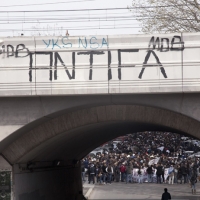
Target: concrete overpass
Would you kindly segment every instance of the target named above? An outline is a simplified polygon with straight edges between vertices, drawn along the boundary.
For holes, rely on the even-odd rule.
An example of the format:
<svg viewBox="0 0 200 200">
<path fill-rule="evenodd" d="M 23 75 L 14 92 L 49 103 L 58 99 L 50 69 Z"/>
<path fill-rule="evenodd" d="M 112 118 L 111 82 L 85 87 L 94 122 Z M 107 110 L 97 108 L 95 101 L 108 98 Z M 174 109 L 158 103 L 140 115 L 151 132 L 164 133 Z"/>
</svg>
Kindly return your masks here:
<svg viewBox="0 0 200 200">
<path fill-rule="evenodd" d="M 0 113 L 1 141 L 0 150 L 2 157 L 13 166 L 14 199 L 21 200 L 30 199 L 56 199 L 81 199 L 82 189 L 79 160 L 100 144 L 118 136 L 132 132 L 151 130 L 170 131 L 190 135 L 200 139 L 200 106 L 199 102 L 200 80 L 199 59 L 200 47 L 199 33 L 188 34 L 184 33 L 177 34 L 157 35 L 92 36 L 88 37 L 39 37 L 1 38 L 0 71 Z"/>
</svg>

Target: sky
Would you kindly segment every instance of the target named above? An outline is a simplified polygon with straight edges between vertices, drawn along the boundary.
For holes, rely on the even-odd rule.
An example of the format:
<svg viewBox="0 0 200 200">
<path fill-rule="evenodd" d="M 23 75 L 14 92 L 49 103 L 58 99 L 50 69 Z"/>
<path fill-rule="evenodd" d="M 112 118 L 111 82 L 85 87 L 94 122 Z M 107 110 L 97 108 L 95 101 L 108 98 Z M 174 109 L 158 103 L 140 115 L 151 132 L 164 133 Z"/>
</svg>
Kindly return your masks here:
<svg viewBox="0 0 200 200">
<path fill-rule="evenodd" d="M 1 26 L 0 31 L 0 37 L 8 37 L 19 36 L 23 33 L 25 36 L 52 35 L 66 35 L 67 29 L 70 36 L 91 35 L 105 35 L 128 34 L 138 34 L 140 29 L 139 22 L 135 20 L 133 14 L 127 7 L 132 5 L 132 0 L 56 0 L 37 0 L 33 1 L 21 0 L 8 0 L 4 1 L 1 1 L 0 8 L 0 22 Z M 44 10 L 53 10 L 53 12 L 28 12 L 31 11 L 40 11 Z M 125 8 L 123 9 L 118 9 L 108 10 L 111 8 Z M 105 9 L 103 10 L 88 10 L 90 9 Z M 78 11 L 69 11 L 71 10 L 80 10 Z M 64 10 L 62 12 L 57 10 Z M 39 4 L 41 5 L 34 5 Z"/>
</svg>

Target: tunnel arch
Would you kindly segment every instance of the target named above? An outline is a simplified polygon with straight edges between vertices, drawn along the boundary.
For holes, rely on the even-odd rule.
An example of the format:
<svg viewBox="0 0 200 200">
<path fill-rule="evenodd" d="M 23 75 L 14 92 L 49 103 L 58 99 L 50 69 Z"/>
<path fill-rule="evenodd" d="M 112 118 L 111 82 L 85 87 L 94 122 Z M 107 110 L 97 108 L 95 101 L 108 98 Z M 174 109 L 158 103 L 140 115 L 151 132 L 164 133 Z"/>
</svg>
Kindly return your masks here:
<svg viewBox="0 0 200 200">
<path fill-rule="evenodd" d="M 163 131 L 171 131 L 190 135 L 197 138 L 200 138 L 198 132 L 200 129 L 200 125 L 199 121 L 178 113 L 164 109 L 145 106 L 133 105 L 109 105 L 105 106 L 98 106 L 79 110 L 66 113 L 49 120 L 49 121 L 43 123 L 29 131 L 28 131 L 16 140 L 13 141 L 2 151 L 2 155 L 12 164 L 19 163 L 24 163 L 35 160 L 53 160 L 57 159 L 68 160 L 78 160 L 89 153 L 93 149 L 99 145 L 107 141 L 124 134 L 136 131 L 143 131 L 150 130 L 154 131 L 158 130 Z"/>
</svg>

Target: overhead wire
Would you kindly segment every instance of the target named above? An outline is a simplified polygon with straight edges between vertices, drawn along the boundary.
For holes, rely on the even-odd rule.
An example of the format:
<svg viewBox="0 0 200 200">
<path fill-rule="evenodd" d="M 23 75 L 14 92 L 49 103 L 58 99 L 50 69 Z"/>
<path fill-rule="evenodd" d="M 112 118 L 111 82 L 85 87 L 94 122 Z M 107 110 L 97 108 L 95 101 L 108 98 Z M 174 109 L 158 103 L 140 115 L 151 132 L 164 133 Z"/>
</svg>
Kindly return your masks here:
<svg viewBox="0 0 200 200">
<path fill-rule="evenodd" d="M 134 7 L 126 8 L 128 7 L 118 8 L 103 8 L 81 9 L 77 9 L 55 10 L 26 10 L 22 11 L 20 10 L 12 11 L 0 11 L 0 14 L 4 13 L 8 15 L 9 13 L 9 17 L 2 16 L 0 15 L 2 22 L 5 22 L 0 24 L 6 25 L 15 24 L 27 24 L 58 23 L 71 22 L 75 23 L 86 22 L 109 22 L 130 21 L 134 21 L 144 19 L 169 19 L 168 15 L 166 18 L 163 14 L 163 17 L 157 16 L 159 17 L 149 17 L 149 15 L 143 16 L 138 15 L 122 16 L 118 16 L 121 15 L 128 14 L 131 12 L 115 13 L 110 13 L 105 15 L 105 13 L 99 13 L 96 11 L 108 11 L 125 10 L 129 11 L 135 9 L 151 8 L 160 7 L 171 7 L 169 6 L 143 6 L 139 7 Z M 110 29 L 133 28 L 142 28 L 140 27 L 127 27 L 127 25 L 123 24 L 123 27 L 116 27 L 120 25 L 116 25 L 112 27 L 113 26 L 109 24 L 107 28 L 104 24 L 94 27 L 68 27 L 67 30 L 78 30 L 101 29 Z M 69 12 L 69 13 L 65 13 L 62 15 L 52 15 L 48 16 L 42 15 L 37 15 L 34 19 L 34 16 L 28 16 L 28 13 L 48 13 L 52 12 L 51 13 L 58 12 L 56 13 L 63 12 Z M 94 11 L 97 13 L 82 13 L 78 14 L 78 13 L 72 15 L 75 16 L 79 16 L 77 17 L 66 17 L 71 12 L 81 12 L 84 11 L 90 12 Z M 10 13 L 22 13 L 23 11 L 24 16 L 10 16 Z M 195 20 L 197 19 L 189 18 L 177 18 L 175 19 L 184 20 Z M 23 29 L 22 31 L 35 31 L 33 30 Z M 0 32 L 4 32 L 2 31 L 7 30 L 9 29 L 1 29 Z M 12 29 L 8 31 L 17 31 L 17 29 Z M 56 17 L 54 16 L 63 16 L 63 18 Z M 116 16 L 111 16 L 109 15 L 119 14 Z M 81 17 L 84 15 L 88 15 L 88 17 Z M 86 0 L 89 1 L 96 1 L 94 0 Z M 67 3 L 65 2 L 57 2 L 60 3 Z M 53 3 L 45 3 L 48 4 L 55 4 Z M 46 29 L 50 32 L 52 30 Z M 31 4 L 34 5 L 40 5 L 38 4 Z M 186 6 L 184 5 L 177 5 L 180 6 Z M 77 1 L 81 2 L 83 1 L 77 0 Z M 41 31 L 46 31 L 44 30 L 39 30 Z M 4 7 L 5 6 L 0 6 L 0 7 Z M 21 5 L 17 5 L 15 6 L 19 6 Z M 26 12 L 26 16 L 25 18 L 25 14 Z M 129 25 L 133 25 L 135 24 L 131 24 Z M 44 4 L 39 4 L 42 5 Z"/>
<path fill-rule="evenodd" d="M 23 19 L 24 24 L 25 22 L 34 21 L 44 21 L 48 20 L 48 21 L 50 20 L 52 21 L 57 20 L 55 21 L 61 20 L 62 22 L 62 20 L 66 21 L 71 20 L 79 20 L 80 18 L 80 17 L 74 17 L 68 18 L 64 17 L 66 18 L 43 18 Z M 119 19 L 133 18 L 133 16 L 100 16 L 98 17 L 82 17 L 81 16 L 81 20 L 94 20 L 98 19 L 96 20 L 102 19 L 100 20 L 105 19 L 117 19 L 121 18 Z M 10 19 L 1 19 L 1 21 L 10 21 L 8 22 L 12 21 L 14 22 L 16 21 L 20 21 L 20 23 L 22 19 L 12 19 L 8 18 Z M 140 17 L 142 16 L 137 16 Z"/>
<path fill-rule="evenodd" d="M 76 1 L 61 2 L 51 3 L 46 3 L 32 4 L 22 4 L 18 5 L 20 4 L 16 5 L 18 4 L 14 5 L 10 5 L 0 6 L 1 7 L 15 7 L 28 6 L 32 6 L 45 5 L 60 4 L 74 3 L 81 2 L 96 1 L 94 0 L 76 0 L 78 1 L 74 0 Z"/>
<path fill-rule="evenodd" d="M 127 10 L 127 9 L 131 10 L 138 9 L 151 8 L 155 8 L 174 7 L 174 5 L 160 6 L 156 5 L 158 6 L 147 6 L 125 7 L 108 8 L 98 8 L 84 9 L 86 8 L 82 9 L 67 9 L 57 10 L 59 9 L 51 10 L 9 10 L 5 11 L 7 10 L 0 11 L 0 12 L 9 13 L 16 13 L 21 12 L 25 13 L 32 12 L 73 12 L 77 11 L 75 12 L 90 11 L 97 11 L 108 10 L 106 11 L 111 10 Z M 188 5 L 180 4 L 175 5 L 178 6 L 186 6 Z"/>
<path fill-rule="evenodd" d="M 56 10 L 15 10 L 11 11 L 7 10 L 9 11 L 2 10 L 4 11 L 0 11 L 2 13 L 17 13 L 24 12 L 22 13 L 37 12 L 35 13 L 42 12 L 75 12 L 90 11 L 96 11 L 111 10 L 125 10 L 129 9 L 126 7 L 122 7 L 124 8 L 101 8 L 85 9 L 72 9 Z"/>
<path fill-rule="evenodd" d="M 45 23 L 52 23 L 69 22 L 94 22 L 99 21 L 97 22 L 110 21 L 116 21 L 114 22 L 121 21 L 125 21 L 136 20 L 134 21 L 147 18 L 145 19 L 169 19 L 169 17 L 157 17 L 159 18 L 153 17 L 140 17 L 142 18 L 137 17 L 137 19 L 130 17 L 113 17 L 109 18 L 87 18 L 83 19 L 78 18 L 68 19 L 50 19 L 41 21 L 37 20 L 33 21 L 22 21 L 18 20 L 16 21 L 4 20 L 8 22 L 6 23 L 0 23 L 1 24 L 7 25 L 12 24 L 28 24 Z M 197 19 L 183 18 L 174 18 L 176 19 L 183 20 L 187 20 L 194 21 Z M 3 21 L 2 19 L 1 21 Z"/>
<path fill-rule="evenodd" d="M 132 29 L 138 28 L 142 28 L 138 26 L 139 27 L 122 26 L 124 27 L 115 26 L 117 27 L 111 26 L 113 27 L 89 27 L 75 28 L 71 27 L 70 29 L 68 26 L 67 30 L 92 30 L 97 29 L 101 30 L 102 29 L 125 29 L 123 28 L 129 29 L 134 28 Z M 52 29 L 53 30 L 49 29 L 43 29 L 45 30 L 41 29 L 37 30 L 38 29 L 24 29 L 23 32 L 28 32 L 26 31 L 35 32 L 39 32 L 37 31 L 44 32 L 49 31 L 49 32 L 53 31 L 53 32 L 56 30 Z M 23 31 L 20 29 L 6 29 L 8 30 L 4 29 L 6 30 L 1 29 L 0 32 L 16 31 Z M 64 31 L 63 29 L 59 29 L 56 31 Z"/>
<path fill-rule="evenodd" d="M 119 26 L 123 26 L 126 25 L 124 26 L 135 25 L 133 24 L 116 24 L 115 25 Z M 94 25 L 92 26 L 81 26 L 78 28 L 90 27 L 94 27 Z M 113 24 L 104 25 L 106 24 L 103 25 L 101 25 L 106 27 L 107 26 L 113 26 Z M 75 28 L 73 27 L 61 27 L 64 28 Z M 43 28 L 39 28 L 39 30 L 43 30 Z M 52 28 L 53 28 L 53 27 L 52 26 Z"/>
<path fill-rule="evenodd" d="M 73 14 L 73 16 L 86 16 L 84 15 L 90 16 L 88 15 L 92 16 L 96 16 L 101 15 L 105 16 L 105 13 L 89 13 L 91 14 L 85 13 L 80 13 L 82 14 L 78 13 L 80 14 L 76 13 L 78 14 Z M 128 12 L 119 12 L 121 13 L 117 12 L 119 13 L 108 13 L 107 16 L 115 14 L 121 14 L 119 15 L 126 14 L 131 14 Z M 66 17 L 67 16 L 71 16 L 71 14 L 66 15 L 68 14 L 55 15 L 51 14 L 51 18 L 53 16 L 62 16 Z M 15 14 L 14 16 L 12 15 L 9 16 L 12 17 L 18 18 L 19 17 L 24 18 L 24 16 L 20 15 L 16 16 Z M 37 13 L 37 17 L 46 17 L 50 15 L 38 15 Z M 34 17 L 34 15 L 26 15 L 26 18 Z M 1 16 L 2 13 L 0 13 L 0 18 L 3 17 L 7 17 L 7 15 Z"/>
</svg>

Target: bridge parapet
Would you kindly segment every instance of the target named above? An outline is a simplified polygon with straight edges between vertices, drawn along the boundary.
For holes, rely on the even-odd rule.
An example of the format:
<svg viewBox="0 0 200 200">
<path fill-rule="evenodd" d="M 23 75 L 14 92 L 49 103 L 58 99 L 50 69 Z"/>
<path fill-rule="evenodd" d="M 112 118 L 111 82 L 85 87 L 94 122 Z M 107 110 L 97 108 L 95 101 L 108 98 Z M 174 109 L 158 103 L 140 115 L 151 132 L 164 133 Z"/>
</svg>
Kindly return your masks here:
<svg viewBox="0 0 200 200">
<path fill-rule="evenodd" d="M 28 37 L 0 38 L 0 96 L 52 95 L 100 94 L 141 93 L 190 92 L 200 92 L 200 78 L 199 68 L 200 60 L 200 33 L 176 33 L 174 34 L 136 35 L 102 36 L 56 37 Z"/>
</svg>

